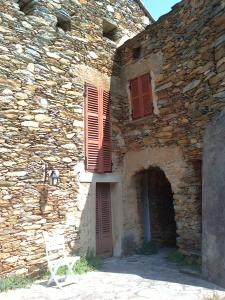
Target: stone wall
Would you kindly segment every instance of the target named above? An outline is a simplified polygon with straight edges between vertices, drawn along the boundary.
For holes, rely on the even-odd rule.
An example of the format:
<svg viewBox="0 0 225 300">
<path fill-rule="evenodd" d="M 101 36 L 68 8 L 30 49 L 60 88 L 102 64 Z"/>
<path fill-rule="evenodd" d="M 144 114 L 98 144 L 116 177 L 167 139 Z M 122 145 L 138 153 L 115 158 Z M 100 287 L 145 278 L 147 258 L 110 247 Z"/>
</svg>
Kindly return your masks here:
<svg viewBox="0 0 225 300">
<path fill-rule="evenodd" d="M 118 206 L 123 204 L 123 211 L 113 208 L 123 221 L 123 226 L 118 225 L 117 252 L 120 247 L 122 230 L 124 241 L 131 239 L 136 243 L 140 241 L 143 234 L 137 207 L 137 193 L 134 181 L 136 173 L 155 165 L 163 170 L 173 189 L 178 238 L 177 243 L 182 251 L 188 253 L 199 252 L 201 248 L 201 180 L 202 140 L 204 130 L 210 119 L 224 108 L 225 88 L 225 35 L 225 6 L 222 0 L 201 1 L 185 0 L 175 6 L 172 12 L 129 41 L 117 51 L 118 46 L 144 29 L 148 17 L 136 1 L 115 0 L 96 1 L 92 0 L 38 1 L 8 1 L 0 0 L 0 143 L 0 274 L 36 272 L 44 261 L 44 247 L 41 231 L 59 227 L 65 229 L 66 237 L 71 250 L 78 250 L 84 254 L 94 241 L 91 232 L 94 195 L 95 190 L 91 184 L 92 179 L 80 181 L 77 174 L 83 168 L 84 154 L 84 124 L 83 119 L 84 87 L 85 81 L 100 86 L 111 92 L 113 156 L 113 174 L 123 174 L 118 193 Z M 154 114 L 132 122 L 128 88 L 129 80 L 148 72 L 152 75 Z M 59 186 L 53 187 L 44 182 L 45 164 L 51 170 L 54 166 L 59 172 Z M 140 47 L 140 57 L 137 58 L 137 47 Z M 96 181 L 105 181 L 101 175 Z"/>
<path fill-rule="evenodd" d="M 206 279 L 214 282 L 224 287 L 225 285 L 225 274 L 224 267 L 225 263 L 224 256 L 225 243 L 223 238 L 225 233 L 224 231 L 225 227 L 223 226 L 225 217 L 224 200 L 224 190 L 225 186 L 224 182 L 225 174 L 225 145 L 224 141 L 225 137 L 225 113 L 223 112 L 211 122 L 207 128 L 204 138 L 204 148 L 203 157 L 204 161 L 203 170 L 203 237 L 202 242 L 203 254 L 202 259 L 203 263 L 202 268 L 203 274 Z"/>
<path fill-rule="evenodd" d="M 8 274 L 13 272 L 18 274 L 35 272 L 44 261 L 44 247 L 41 231 L 59 227 L 64 229 L 71 249 L 77 249 L 84 254 L 89 246 L 89 225 L 90 215 L 88 195 L 90 183 L 81 184 L 77 179 L 75 170 L 78 163 L 82 163 L 84 159 L 84 126 L 83 117 L 84 85 L 85 81 L 100 86 L 108 90 L 117 86 L 118 64 L 113 57 L 118 45 L 144 29 L 148 18 L 136 1 L 116 1 L 74 0 L 56 1 L 52 0 L 28 1 L 0 0 L 0 143 L 0 274 Z M 51 170 L 54 166 L 59 172 L 59 185 L 53 188 L 44 182 L 45 164 Z M 103 18 L 117 29 L 117 40 L 114 42 L 103 36 Z M 112 93 L 112 109 L 119 100 L 117 95 Z M 112 72 L 114 76 L 111 83 Z"/>
<path fill-rule="evenodd" d="M 158 22 L 151 25 L 144 31 L 121 47 L 120 51 L 123 66 L 121 76 L 124 96 L 122 136 L 123 144 L 120 149 L 124 154 L 124 188 L 126 192 L 124 198 L 124 208 L 125 216 L 124 220 L 125 236 L 130 234 L 131 230 L 135 225 L 129 214 L 131 210 L 135 214 L 137 198 L 131 197 L 130 178 L 138 171 L 149 168 L 152 164 L 161 168 L 165 173 L 172 186 L 174 198 L 178 238 L 177 243 L 182 251 L 188 253 L 198 253 L 201 249 L 201 169 L 203 133 L 206 126 L 213 116 L 224 109 L 225 91 L 225 37 L 224 33 L 225 25 L 225 6 L 224 1 L 213 0 L 203 1 L 190 0 L 181 2 L 175 6 L 171 13 L 160 18 Z M 146 73 L 150 73 L 152 78 L 154 114 L 132 122 L 128 86 L 129 80 Z M 180 155 L 171 159 L 171 148 L 177 149 Z M 136 59 L 134 52 L 140 47 L 140 57 Z M 167 161 L 160 155 L 161 151 L 168 157 Z M 173 177 L 175 172 L 179 172 L 180 168 L 180 173 L 176 175 L 177 181 Z M 175 165 L 179 165 L 178 171 L 175 171 Z M 138 233 L 135 236 L 138 241 Z"/>
</svg>

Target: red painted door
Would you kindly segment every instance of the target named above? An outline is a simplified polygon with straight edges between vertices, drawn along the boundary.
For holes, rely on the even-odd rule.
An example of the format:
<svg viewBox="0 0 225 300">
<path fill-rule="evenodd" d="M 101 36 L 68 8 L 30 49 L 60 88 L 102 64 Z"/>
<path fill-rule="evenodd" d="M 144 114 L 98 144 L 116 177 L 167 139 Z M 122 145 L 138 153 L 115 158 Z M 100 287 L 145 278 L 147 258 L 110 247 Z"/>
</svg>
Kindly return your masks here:
<svg viewBox="0 0 225 300">
<path fill-rule="evenodd" d="M 96 255 L 99 256 L 104 257 L 108 257 L 112 256 L 113 252 L 112 229 L 111 204 L 110 191 L 110 184 L 108 183 L 97 183 L 96 186 Z"/>
</svg>

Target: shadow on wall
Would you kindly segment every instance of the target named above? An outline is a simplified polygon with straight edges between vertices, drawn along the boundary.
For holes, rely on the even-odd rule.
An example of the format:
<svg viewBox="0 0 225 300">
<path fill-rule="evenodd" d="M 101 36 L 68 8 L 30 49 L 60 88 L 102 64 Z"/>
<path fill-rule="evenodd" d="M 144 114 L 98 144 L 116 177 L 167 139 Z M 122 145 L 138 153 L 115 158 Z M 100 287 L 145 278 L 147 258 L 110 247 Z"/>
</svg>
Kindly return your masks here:
<svg viewBox="0 0 225 300">
<path fill-rule="evenodd" d="M 97 86 L 87 83 L 85 95 L 85 156 L 86 168 L 89 172 L 85 171 L 82 162 L 75 172 L 75 185 L 77 190 L 76 209 L 73 214 L 66 215 L 66 226 L 74 230 L 74 235 L 71 230 L 66 234 L 71 252 L 83 255 L 91 251 L 103 257 L 121 254 L 122 210 L 121 178 L 115 174 L 119 166 L 119 159 L 113 159 L 113 166 L 112 163 L 112 151 L 114 154 L 114 158 L 119 156 L 117 152 L 117 142 L 110 119 L 110 115 L 113 115 L 113 126 L 115 123 L 115 114 L 117 117 L 116 121 L 121 127 L 123 115 L 121 111 L 123 106 L 120 91 L 118 88 L 119 65 L 119 61 L 116 56 L 114 61 L 112 77 L 110 84 L 110 100 L 109 102 L 108 92 Z M 43 191 L 43 199 L 47 192 Z"/>
<path fill-rule="evenodd" d="M 70 252 L 75 252 L 84 255 L 89 251 L 96 249 L 96 183 L 111 183 L 112 194 L 116 194 L 115 187 L 121 180 L 113 179 L 110 173 L 102 173 L 88 174 L 84 180 L 79 180 L 78 176 L 75 175 L 74 168 L 75 163 L 83 158 L 83 147 L 78 144 L 77 158 L 74 154 L 74 148 L 69 147 L 75 143 L 79 143 L 83 138 L 83 131 L 80 135 L 80 130 L 71 138 L 71 143 L 63 145 L 67 149 L 62 150 L 62 144 L 56 142 L 61 133 L 64 135 L 67 133 L 61 122 L 60 128 L 57 128 L 56 134 L 54 142 L 49 133 L 49 139 L 46 139 L 47 134 L 38 139 L 36 134 L 29 135 L 28 130 L 26 136 L 28 140 L 33 138 L 32 145 L 27 162 L 29 170 L 27 175 L 21 174 L 17 174 L 21 179 L 19 183 L 22 191 L 20 193 L 16 190 L 14 199 L 5 201 L 5 205 L 9 211 L 6 218 L 16 222 L 6 223 L 6 227 L 8 234 L 7 239 L 3 237 L 8 242 L 0 244 L 0 249 L 4 248 L 5 259 L 0 261 L 0 266 L 1 274 L 8 274 L 16 272 L 23 274 L 27 273 L 32 274 L 36 273 L 46 265 L 44 242 L 41 232 L 57 229 L 64 229 Z M 59 184 L 56 186 L 52 186 L 45 182 L 43 176 L 44 170 L 40 168 L 45 162 L 59 171 Z M 103 158 L 108 161 L 111 156 L 111 145 L 108 153 L 106 148 L 101 146 L 97 148 L 97 153 L 94 158 L 94 164 L 98 165 L 100 160 Z M 118 89 L 111 84 L 110 91 L 112 104 L 112 110 L 122 100 L 116 97 Z M 110 129 L 107 119 L 104 119 L 102 126 L 102 138 L 108 142 Z M 41 147 L 41 151 L 37 151 L 38 145 L 42 143 L 42 138 L 47 140 L 47 150 Z M 106 229 L 110 232 L 110 228 L 106 228 L 108 225 L 106 215 L 102 214 L 102 221 Z M 109 105 L 104 107 L 106 117 L 109 115 Z M 116 216 L 120 215 L 115 204 L 113 215 Z M 105 237 L 105 230 L 100 223 L 99 227 Z M 54 107 L 55 113 L 60 115 L 60 111 Z M 119 240 L 118 234 L 114 237 L 114 240 Z M 102 206 L 107 205 L 107 201 L 103 201 Z M 116 197 L 115 202 L 122 198 Z M 118 245 L 114 247 L 120 248 L 118 241 Z M 7 209 L 3 208 L 3 213 Z M 118 106 L 114 109 L 119 110 Z M 13 208 L 16 204 L 17 209 Z M 63 119 L 66 125 L 66 119 Z M 57 161 L 54 159 L 57 155 Z M 64 140 L 68 142 L 68 138 Z M 107 211 L 109 215 L 109 209 Z"/>
<path fill-rule="evenodd" d="M 76 229 L 77 235 L 71 251 L 86 254 L 89 250 L 101 256 L 105 257 L 114 255 L 117 256 L 121 255 L 121 248 L 123 220 L 122 185 L 121 173 L 123 154 L 121 150 L 122 140 L 122 129 L 124 118 L 124 90 L 121 86 L 121 81 L 119 76 L 121 67 L 120 56 L 116 53 L 113 59 L 112 72 L 110 75 L 109 90 L 103 90 L 101 86 L 95 86 L 88 82 L 85 98 L 85 139 L 85 156 L 86 167 L 91 172 L 85 172 L 81 163 L 81 172 L 76 177 L 78 188 L 78 197 L 77 201 L 78 205 Z M 98 96 L 96 101 L 101 101 L 96 109 L 96 103 L 92 104 L 93 96 Z M 100 115 L 96 121 L 92 118 L 96 116 L 96 112 Z M 88 90 L 91 94 L 88 100 Z"/>
</svg>

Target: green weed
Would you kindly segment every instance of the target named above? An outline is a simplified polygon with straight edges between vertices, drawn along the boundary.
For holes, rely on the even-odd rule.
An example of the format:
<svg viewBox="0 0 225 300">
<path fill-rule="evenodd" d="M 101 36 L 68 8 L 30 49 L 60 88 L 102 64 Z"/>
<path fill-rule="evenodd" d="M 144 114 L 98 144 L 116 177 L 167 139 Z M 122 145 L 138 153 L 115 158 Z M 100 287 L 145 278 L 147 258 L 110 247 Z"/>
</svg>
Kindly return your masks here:
<svg viewBox="0 0 225 300">
<path fill-rule="evenodd" d="M 0 278 L 0 292 L 7 291 L 13 289 L 20 288 L 24 288 L 28 287 L 32 284 L 33 280 L 31 277 L 27 277 L 15 275 L 14 276 L 8 277 L 4 277 Z"/>
<path fill-rule="evenodd" d="M 92 254 L 88 254 L 87 256 L 81 257 L 79 261 L 77 261 L 77 262 L 73 268 L 73 272 L 76 274 L 81 274 L 94 271 L 100 269 L 102 265 L 102 260 L 98 257 L 97 257 Z M 57 273 L 58 276 L 62 276 L 66 274 L 67 270 L 67 267 L 60 267 Z"/>
<path fill-rule="evenodd" d="M 191 268 L 197 271 L 200 271 L 201 269 L 201 260 L 202 259 L 191 256 L 188 256 L 183 254 L 178 251 L 175 251 L 173 252 L 167 256 L 167 258 L 170 262 L 177 263 L 178 265 Z"/>
<path fill-rule="evenodd" d="M 79 274 L 85 273 L 93 271 L 98 270 L 101 268 L 102 264 L 102 260 L 98 257 L 95 256 L 91 254 L 85 257 L 81 257 L 81 258 L 76 264 L 73 269 L 74 273 Z"/>
<path fill-rule="evenodd" d="M 212 296 L 212 297 L 207 298 L 209 297 L 205 298 L 203 299 L 205 300 L 225 300 L 225 297 L 222 297 L 222 298 L 219 296 L 214 292 Z"/>
<path fill-rule="evenodd" d="M 159 251 L 158 250 L 155 244 L 151 241 L 144 241 L 141 247 L 137 249 L 137 254 L 144 255 L 150 255 L 155 254 Z"/>
<path fill-rule="evenodd" d="M 36 279 L 45 279 L 49 278 L 50 274 L 49 270 L 46 272 L 41 272 L 43 273 L 32 277 L 16 276 L 4 277 L 0 278 L 0 292 L 7 291 L 12 289 L 23 288 L 29 287 Z M 80 259 L 75 265 L 72 271 L 76 274 L 81 274 L 97 270 L 101 268 L 102 264 L 102 260 L 98 257 L 94 256 L 93 253 L 89 253 L 85 256 L 80 258 Z M 57 275 L 60 276 L 60 277 L 66 275 L 67 271 L 67 267 L 62 267 L 58 269 Z"/>
</svg>

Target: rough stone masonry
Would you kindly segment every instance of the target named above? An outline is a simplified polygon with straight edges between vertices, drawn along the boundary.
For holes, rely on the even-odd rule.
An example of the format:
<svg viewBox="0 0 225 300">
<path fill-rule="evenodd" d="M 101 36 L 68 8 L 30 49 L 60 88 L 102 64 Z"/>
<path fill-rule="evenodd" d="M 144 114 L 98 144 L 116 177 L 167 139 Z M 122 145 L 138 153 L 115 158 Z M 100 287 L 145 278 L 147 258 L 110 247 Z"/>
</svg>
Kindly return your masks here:
<svg viewBox="0 0 225 300">
<path fill-rule="evenodd" d="M 39 269 L 45 260 L 42 230 L 65 227 L 65 234 L 72 250 L 76 239 L 76 249 L 85 254 L 89 246 L 89 213 L 85 209 L 88 184 L 80 187 L 73 169 L 78 163 L 84 160 L 83 116 L 84 94 L 84 82 L 102 86 L 109 90 L 112 72 L 119 73 L 113 59 L 118 45 L 143 30 L 150 21 L 148 16 L 137 1 L 100 1 L 72 0 L 8 1 L 0 0 L 0 155 L 0 274 L 18 273 L 31 273 Z M 46 163 L 49 169 L 56 168 L 60 174 L 60 185 L 54 188 L 44 182 L 44 170 Z M 103 26 L 109 24 L 117 29 L 115 41 L 103 36 Z"/>
<path fill-rule="evenodd" d="M 124 89 L 123 118 L 121 129 L 123 139 L 124 167 L 124 178 L 123 182 L 126 193 L 124 197 L 125 213 L 124 231 L 129 235 L 133 234 L 135 240 L 140 239 L 141 224 L 139 220 L 139 230 L 135 232 L 137 228 L 138 213 L 134 185 L 134 176 L 139 172 L 152 166 L 160 167 L 165 173 L 172 186 L 174 201 L 175 215 L 178 237 L 176 242 L 182 252 L 196 254 L 201 251 L 202 218 L 201 187 L 204 176 L 201 172 L 204 130 L 211 119 L 225 108 L 225 91 L 225 5 L 224 1 L 196 1 L 192 0 L 181 2 L 174 7 L 171 13 L 160 18 L 159 21 L 149 26 L 146 30 L 124 44 L 120 49 L 120 53 L 122 61 L 121 78 Z M 154 113 L 150 116 L 133 121 L 131 117 L 130 99 L 127 90 L 127 84 L 131 79 L 150 72 L 152 80 Z M 212 210 L 203 215 L 209 218 L 211 214 L 216 213 Z M 136 218 L 130 219 L 130 213 L 131 209 Z M 217 151 L 225 158 L 221 147 Z M 217 225 L 223 227 L 222 219 Z M 214 189 L 219 191 L 219 186 L 214 185 Z M 137 48 L 139 52 L 139 57 L 136 56 Z M 209 201 L 213 203 L 214 199 L 211 197 Z M 216 253 L 211 249 L 208 253 Z M 224 207 L 217 207 L 218 211 Z M 217 282 L 220 275 L 217 274 Z M 225 251 L 221 247 L 220 251 Z M 216 266 L 214 271 L 217 273 Z"/>
<path fill-rule="evenodd" d="M 6 1 L 0 0 L 0 59 L 1 144 L 0 149 L 0 187 L 1 199 L 0 224 L 1 274 L 35 272 L 44 261 L 42 230 L 65 226 L 69 245 L 84 254 L 90 246 L 92 218 L 89 199 L 91 182 L 85 179 L 82 184 L 74 171 L 84 159 L 83 117 L 84 93 L 84 83 L 88 82 L 110 90 L 113 149 L 113 173 L 118 175 L 122 190 L 118 198 L 121 206 L 121 225 L 118 231 L 125 247 L 127 237 L 132 237 L 135 245 L 143 240 L 143 225 L 138 215 L 136 189 L 134 177 L 141 171 L 155 165 L 163 170 L 173 190 L 175 215 L 178 236 L 177 243 L 181 251 L 190 254 L 201 254 L 201 172 L 203 132 L 210 120 L 224 108 L 225 90 L 225 35 L 225 5 L 223 0 L 183 0 L 167 15 L 143 30 L 151 19 L 136 1 L 88 1 L 84 0 L 50 1 Z M 129 93 L 129 80 L 150 72 L 152 79 L 154 114 L 138 120 L 132 120 Z M 45 164 L 60 171 L 60 184 L 56 188 L 45 184 L 43 178 Z M 114 36 L 108 36 L 110 28 L 116 29 Z"/>
</svg>

